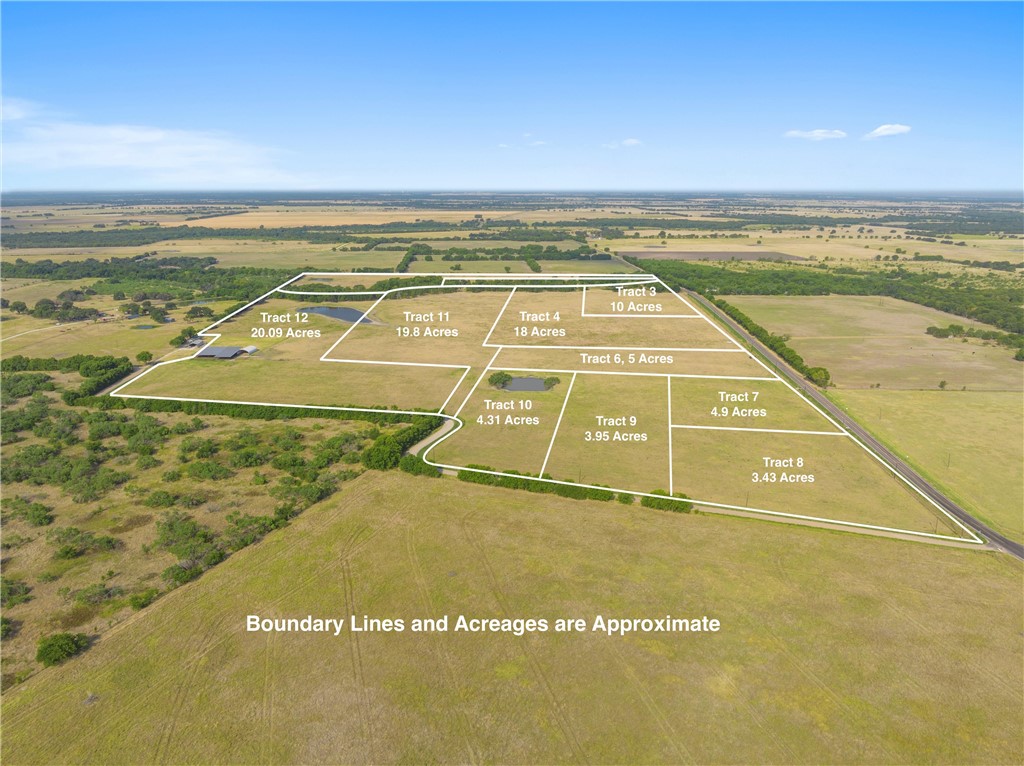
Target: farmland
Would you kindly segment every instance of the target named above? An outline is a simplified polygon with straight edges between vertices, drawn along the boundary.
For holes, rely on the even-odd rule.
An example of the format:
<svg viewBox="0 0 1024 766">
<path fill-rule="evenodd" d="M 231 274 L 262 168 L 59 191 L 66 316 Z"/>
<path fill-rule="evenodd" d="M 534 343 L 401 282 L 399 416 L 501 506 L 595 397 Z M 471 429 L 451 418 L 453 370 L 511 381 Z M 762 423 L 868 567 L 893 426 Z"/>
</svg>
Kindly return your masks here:
<svg viewBox="0 0 1024 766">
<path fill-rule="evenodd" d="M 496 762 L 793 763 L 846 762 L 1016 763 L 1024 758 L 1018 727 L 1024 664 L 1019 561 L 990 549 L 920 494 L 708 312 L 711 299 L 740 312 L 804 360 L 794 367 L 961 506 L 1002 534 L 1023 541 L 1021 368 L 1012 348 L 1022 252 L 1013 202 L 822 200 L 741 196 L 369 195 L 363 198 L 152 200 L 6 206 L 3 256 L 4 590 L 29 599 L 4 606 L 2 759 L 8 763 Z M 463 632 L 247 633 L 245 618 L 454 618 L 663 617 L 667 614 L 720 619 L 720 632 L 607 636 L 598 632 L 471 635 Z M 39 639 L 63 630 L 87 634 L 83 655 L 51 669 L 35 658 Z M 174 518 L 211 559 L 166 542 Z M 228 360 L 194 357 L 204 345 L 256 348 Z M 954 324 L 998 335 L 940 338 L 925 329 Z M 810 375 L 818 367 L 832 375 L 828 388 Z"/>
<path fill-rule="evenodd" d="M 1020 405 L 1022 388 L 1021 365 L 1005 347 L 978 340 L 937 338 L 925 333 L 926 327 L 962 322 L 961 318 L 902 301 L 846 296 L 815 297 L 735 296 L 729 299 L 759 322 L 791 337 L 790 345 L 812 363 L 826 366 L 832 373 L 837 387 L 832 397 L 965 505 L 1014 539 L 1022 539 L 1020 500 L 1024 492 L 1020 471 L 1005 468 L 1022 464 L 1021 444 L 1024 440 L 1024 414 Z"/>
<path fill-rule="evenodd" d="M 866 761 L 947 763 L 1020 761 L 1024 752 L 1016 724 L 1022 700 L 1020 565 L 1002 556 L 768 524 L 728 518 L 678 515 L 609 503 L 579 502 L 392 474 L 369 474 L 349 483 L 333 498 L 113 630 L 79 661 L 40 674 L 4 697 L 5 763 L 169 761 L 179 763 L 462 761 L 508 762 L 781 762 Z M 245 616 L 282 617 L 366 615 L 379 618 L 466 617 L 657 616 L 666 613 L 717 617 L 723 626 L 718 634 L 578 634 L 480 635 L 461 633 L 266 634 L 245 632 Z"/>
<path fill-rule="evenodd" d="M 707 507 L 765 513 L 773 517 L 856 525 L 960 539 L 966 532 L 914 493 L 815 408 L 748 355 L 689 302 L 648 277 L 537 285 L 511 277 L 495 280 L 484 275 L 459 278 L 466 286 L 401 287 L 359 296 L 377 299 L 367 306 L 345 291 L 325 296 L 348 301 L 329 308 L 362 319 L 354 323 L 308 314 L 294 298 L 316 283 L 342 290 L 356 277 L 317 275 L 295 280 L 207 331 L 214 344 L 258 346 L 254 356 L 225 361 L 194 358 L 160 364 L 117 390 L 114 395 L 131 397 L 445 412 L 459 422 L 458 428 L 422 454 L 426 461 L 454 470 L 518 471 L 567 483 L 634 493 L 683 493 Z M 495 372 L 511 380 L 517 375 L 542 381 L 547 391 L 510 396 L 492 379 Z M 701 376 L 701 359 L 724 357 L 721 375 Z M 860 499 L 857 487 L 876 486 L 873 495 Z M 543 368 L 553 354 L 562 367 Z"/>
</svg>

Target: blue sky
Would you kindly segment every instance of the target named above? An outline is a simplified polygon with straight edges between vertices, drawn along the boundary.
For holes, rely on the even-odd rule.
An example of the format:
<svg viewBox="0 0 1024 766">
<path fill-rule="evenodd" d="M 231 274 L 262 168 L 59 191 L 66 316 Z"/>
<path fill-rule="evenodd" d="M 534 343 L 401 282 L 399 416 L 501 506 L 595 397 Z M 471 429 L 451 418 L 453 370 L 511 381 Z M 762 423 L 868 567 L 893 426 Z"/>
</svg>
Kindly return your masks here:
<svg viewBox="0 0 1024 766">
<path fill-rule="evenodd" d="M 1024 181 L 1024 15 L 1021 3 L 655 3 L 338 4 L 330 3 L 6 3 L 2 5 L 3 189 L 330 189 L 861 190 L 1020 190 Z"/>
</svg>

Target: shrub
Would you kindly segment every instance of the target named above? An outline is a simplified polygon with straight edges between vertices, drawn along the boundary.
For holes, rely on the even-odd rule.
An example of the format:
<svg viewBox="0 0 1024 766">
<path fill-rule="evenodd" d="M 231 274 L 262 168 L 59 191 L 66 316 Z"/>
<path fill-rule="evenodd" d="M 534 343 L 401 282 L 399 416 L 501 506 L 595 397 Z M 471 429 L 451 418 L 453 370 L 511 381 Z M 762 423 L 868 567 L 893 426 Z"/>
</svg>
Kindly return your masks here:
<svg viewBox="0 0 1024 766">
<path fill-rule="evenodd" d="M 0 639 L 6 639 L 11 637 L 17 633 L 18 625 L 11 619 L 5 616 L 0 616 Z"/>
<path fill-rule="evenodd" d="M 441 473 L 439 469 L 425 462 L 419 457 L 411 454 L 407 454 L 400 459 L 398 466 L 400 470 L 415 475 L 428 476 L 434 478 L 440 477 Z"/>
<path fill-rule="evenodd" d="M 140 592 L 129 595 L 129 604 L 133 610 L 137 611 L 142 609 L 151 604 L 159 595 L 160 591 L 156 588 L 150 588 Z"/>
<path fill-rule="evenodd" d="M 108 587 L 102 583 L 96 583 L 79 590 L 74 595 L 74 600 L 80 604 L 91 605 L 97 605 L 116 597 L 122 595 L 123 591 L 120 587 Z"/>
<path fill-rule="evenodd" d="M 222 480 L 231 477 L 233 473 L 230 469 L 209 460 L 200 460 L 187 465 L 185 471 L 190 478 L 198 480 Z"/>
<path fill-rule="evenodd" d="M 513 378 L 513 376 L 506 372 L 498 371 L 489 376 L 488 380 L 488 384 L 497 388 L 502 388 L 510 382 Z"/>
<path fill-rule="evenodd" d="M 54 519 L 51 508 L 37 502 L 30 502 L 24 498 L 17 496 L 5 502 L 5 509 L 11 516 L 22 519 L 32 526 L 45 526 L 51 524 Z"/>
<path fill-rule="evenodd" d="M 376 440 L 362 455 L 363 464 L 369 469 L 382 470 L 388 470 L 397 466 L 402 456 L 402 450 L 397 440 L 392 435 L 383 435 Z"/>
<path fill-rule="evenodd" d="M 7 608 L 26 602 L 31 599 L 30 592 L 31 588 L 22 580 L 0 577 L 0 607 Z"/>
<path fill-rule="evenodd" d="M 84 634 L 59 633 L 39 639 L 36 657 L 37 661 L 48 667 L 60 664 L 85 649 L 89 642 L 88 637 Z"/>
<path fill-rule="evenodd" d="M 653 490 L 651 494 L 660 496 L 654 497 L 645 496 L 641 498 L 641 505 L 644 507 L 675 512 L 688 513 L 693 510 L 693 504 L 689 502 L 687 496 L 679 493 L 671 496 L 666 490 Z"/>
<path fill-rule="evenodd" d="M 156 490 L 147 497 L 144 503 L 147 507 L 155 508 L 170 507 L 174 505 L 176 499 L 174 495 L 164 490 Z"/>
<path fill-rule="evenodd" d="M 54 555 L 57 559 L 71 559 L 93 552 L 113 550 L 121 546 L 121 542 L 114 537 L 106 536 L 98 536 L 91 532 L 83 531 L 73 527 L 54 529 L 47 533 L 47 540 L 58 548 Z"/>
</svg>

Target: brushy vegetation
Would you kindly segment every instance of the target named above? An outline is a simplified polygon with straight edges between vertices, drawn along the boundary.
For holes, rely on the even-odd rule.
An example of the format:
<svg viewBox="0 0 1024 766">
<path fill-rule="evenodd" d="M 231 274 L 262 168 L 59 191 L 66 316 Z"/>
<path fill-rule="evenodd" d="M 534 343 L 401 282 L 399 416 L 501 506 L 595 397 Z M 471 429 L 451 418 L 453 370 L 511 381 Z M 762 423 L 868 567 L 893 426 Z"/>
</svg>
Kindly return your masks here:
<svg viewBox="0 0 1024 766">
<path fill-rule="evenodd" d="M 466 469 L 458 471 L 458 479 L 467 482 L 523 490 L 540 493 L 553 494 L 571 499 L 609 501 L 616 497 L 613 491 L 566 484 L 560 484 L 540 479 L 552 479 L 548 474 L 540 477 L 509 470 L 504 473 L 512 475 L 501 476 L 482 472 L 495 470 L 488 466 L 469 464 Z"/>
</svg>

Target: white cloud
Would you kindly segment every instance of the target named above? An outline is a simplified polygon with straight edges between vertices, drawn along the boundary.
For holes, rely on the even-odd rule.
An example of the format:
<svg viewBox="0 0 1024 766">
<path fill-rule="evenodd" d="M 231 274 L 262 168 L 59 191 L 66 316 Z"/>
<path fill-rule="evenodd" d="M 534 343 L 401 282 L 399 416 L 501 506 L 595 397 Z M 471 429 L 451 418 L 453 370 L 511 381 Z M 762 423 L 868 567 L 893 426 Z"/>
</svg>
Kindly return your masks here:
<svg viewBox="0 0 1024 766">
<path fill-rule="evenodd" d="M 500 143 L 496 146 L 499 148 L 505 149 L 510 148 L 508 144 L 504 143 Z"/>
<path fill-rule="evenodd" d="M 602 147 L 608 149 L 616 149 L 624 147 L 632 147 L 641 146 L 643 142 L 641 140 L 634 138 L 626 138 L 624 140 L 601 144 Z"/>
<path fill-rule="evenodd" d="M 530 146 L 542 146 L 547 144 L 547 142 L 543 140 L 536 140 L 529 143 Z"/>
<path fill-rule="evenodd" d="M 280 152 L 272 148 L 247 142 L 224 132 L 185 130 L 126 124 L 99 124 L 69 121 L 39 115 L 40 110 L 4 101 L 5 118 L 18 120 L 7 126 L 3 157 L 3 167 L 18 170 L 21 176 L 66 171 L 96 170 L 131 179 L 134 184 L 181 188 L 263 186 L 309 186 L 317 184 L 310 179 L 282 170 L 277 163 Z"/>
<path fill-rule="evenodd" d="M 39 112 L 39 105 L 33 102 L 28 100 L 10 97 L 4 97 L 0 106 L 3 122 L 22 120 L 29 118 Z"/>
<path fill-rule="evenodd" d="M 790 130 L 783 134 L 785 138 L 799 138 L 814 141 L 818 141 L 832 139 L 839 139 L 847 137 L 846 131 L 832 129 L 814 129 L 809 131 L 801 130 Z"/>
<path fill-rule="evenodd" d="M 898 135 L 907 133 L 911 131 L 911 127 L 906 125 L 898 124 L 883 124 L 863 136 L 863 140 L 872 140 L 882 137 Z"/>
</svg>

